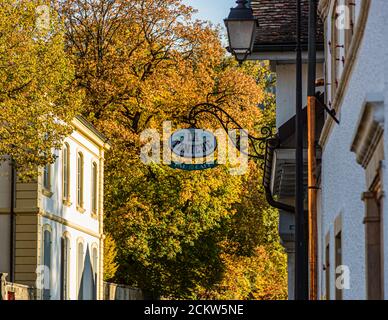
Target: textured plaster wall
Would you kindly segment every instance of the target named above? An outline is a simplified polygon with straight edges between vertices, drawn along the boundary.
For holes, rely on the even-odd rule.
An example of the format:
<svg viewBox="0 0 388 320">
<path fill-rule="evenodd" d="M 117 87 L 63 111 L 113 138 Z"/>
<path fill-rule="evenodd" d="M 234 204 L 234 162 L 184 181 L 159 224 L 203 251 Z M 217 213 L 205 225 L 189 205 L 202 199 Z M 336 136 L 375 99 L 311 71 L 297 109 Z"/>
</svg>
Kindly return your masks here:
<svg viewBox="0 0 388 320">
<path fill-rule="evenodd" d="M 84 243 L 83 266 L 83 299 L 88 300 L 92 299 L 92 290 L 93 274 L 91 273 L 92 257 L 92 248 L 97 248 L 98 255 L 97 264 L 101 263 L 102 254 L 99 250 L 100 244 L 100 240 L 98 236 L 100 227 L 99 219 L 92 217 L 92 201 L 91 197 L 92 189 L 92 166 L 93 162 L 97 163 L 99 167 L 98 171 L 102 170 L 102 162 L 100 162 L 100 151 L 97 145 L 83 135 L 79 131 L 74 131 L 71 136 L 66 138 L 65 141 L 70 146 L 70 157 L 69 161 L 70 171 L 70 205 L 64 205 L 62 199 L 63 189 L 62 191 L 63 171 L 62 173 L 63 152 L 56 150 L 57 160 L 52 166 L 51 185 L 52 197 L 42 196 L 40 206 L 43 211 L 59 218 L 65 219 L 78 227 L 78 229 L 70 225 L 65 225 L 44 216 L 41 221 L 41 226 L 49 225 L 51 230 L 52 243 L 51 262 L 51 279 L 50 288 L 51 299 L 60 299 L 61 267 L 61 238 L 66 232 L 70 240 L 69 275 L 69 293 L 70 299 L 75 300 L 79 299 L 79 282 L 77 269 L 78 261 L 78 242 L 80 241 Z M 80 212 L 76 207 L 77 199 L 77 156 L 78 152 L 82 152 L 84 159 L 84 212 Z M 99 210 L 102 210 L 102 192 L 98 192 L 98 196 L 100 204 Z M 102 281 L 97 280 L 100 292 L 102 288 Z M 43 247 L 41 250 L 41 264 L 43 264 Z M 100 270 L 99 266 L 95 266 L 95 270 Z M 97 298 L 102 298 L 99 293 Z M 81 229 L 79 228 L 84 228 L 87 232 Z"/>
<path fill-rule="evenodd" d="M 276 66 L 277 80 L 277 89 L 276 102 L 277 108 L 276 117 L 277 117 L 276 121 L 277 129 L 295 115 L 295 110 L 296 92 L 295 90 L 296 68 L 295 64 L 279 64 Z M 303 64 L 302 75 L 302 87 L 303 93 L 303 106 L 307 106 L 307 74 L 308 68 L 307 64 Z M 317 68 L 317 78 L 323 77 L 323 65 L 318 63 Z"/>
<path fill-rule="evenodd" d="M 358 56 L 354 66 L 339 116 L 341 121 L 340 125 L 335 125 L 323 149 L 322 169 L 320 221 L 320 242 L 324 241 L 325 235 L 330 231 L 331 261 L 331 299 L 334 298 L 335 269 L 334 258 L 334 221 L 338 215 L 342 214 L 342 231 L 343 263 L 350 268 L 350 289 L 344 291 L 343 299 L 365 299 L 366 295 L 365 288 L 365 250 L 363 218 L 364 214 L 364 204 L 361 200 L 361 194 L 365 191 L 365 173 L 361 166 L 356 163 L 355 154 L 350 152 L 350 148 L 357 124 L 360 112 L 367 93 L 384 92 L 387 99 L 387 28 L 386 23 L 388 19 L 387 0 L 372 0 L 368 21 Z M 324 269 L 320 267 L 321 294 L 324 294 Z M 324 243 L 320 243 L 320 262 L 324 261 Z M 388 138 L 386 138 L 385 149 L 387 146 Z M 388 228 L 387 218 L 385 223 Z"/>
<path fill-rule="evenodd" d="M 388 153 L 388 43 L 387 39 L 388 31 L 388 12 L 387 5 L 388 7 L 388 2 L 383 0 L 379 1 L 380 6 L 385 5 L 385 12 L 381 14 L 382 16 L 380 19 L 384 21 L 384 23 L 381 27 L 379 41 L 383 41 L 382 44 L 385 48 L 382 48 L 383 52 L 383 62 L 381 65 L 384 78 L 384 88 L 383 90 L 385 109 L 384 148 L 385 158 Z M 384 199 L 384 208 L 383 225 L 384 231 L 383 236 L 384 244 L 386 244 L 384 247 L 384 293 L 385 299 L 388 299 L 388 201 Z M 386 159 L 383 168 L 383 179 L 384 183 L 385 199 L 388 189 L 388 163 Z"/>
</svg>

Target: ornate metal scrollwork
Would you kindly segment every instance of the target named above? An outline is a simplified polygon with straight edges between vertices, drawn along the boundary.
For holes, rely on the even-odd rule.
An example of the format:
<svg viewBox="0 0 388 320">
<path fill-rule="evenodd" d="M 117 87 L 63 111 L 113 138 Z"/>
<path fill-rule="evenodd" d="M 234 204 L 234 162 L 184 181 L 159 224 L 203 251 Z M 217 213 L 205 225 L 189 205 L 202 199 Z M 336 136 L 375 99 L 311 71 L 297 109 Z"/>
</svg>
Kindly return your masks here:
<svg viewBox="0 0 388 320">
<path fill-rule="evenodd" d="M 265 160 L 265 156 L 266 144 L 267 140 L 273 136 L 273 128 L 266 126 L 260 129 L 261 133 L 261 137 L 256 137 L 251 135 L 247 132 L 239 125 L 237 121 L 224 110 L 220 107 L 214 104 L 210 103 L 202 103 L 195 106 L 191 109 L 187 119 L 188 124 L 192 127 L 197 128 L 199 117 L 203 114 L 209 114 L 213 116 L 222 126 L 224 130 L 228 133 L 229 137 L 233 138 L 229 135 L 232 130 L 241 130 L 246 132 L 248 139 L 250 143 L 252 152 L 245 153 L 248 156 L 257 159 L 261 160 Z M 240 145 L 240 136 L 237 136 L 237 140 L 231 139 L 231 140 L 236 148 Z"/>
</svg>

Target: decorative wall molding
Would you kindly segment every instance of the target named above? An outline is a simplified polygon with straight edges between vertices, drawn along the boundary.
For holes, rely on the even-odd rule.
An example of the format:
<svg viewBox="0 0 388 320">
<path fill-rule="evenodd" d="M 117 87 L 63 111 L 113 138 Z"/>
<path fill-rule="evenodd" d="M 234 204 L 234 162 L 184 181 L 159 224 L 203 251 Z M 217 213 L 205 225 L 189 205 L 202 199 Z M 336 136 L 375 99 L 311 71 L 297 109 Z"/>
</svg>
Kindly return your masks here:
<svg viewBox="0 0 388 320">
<path fill-rule="evenodd" d="M 384 97 L 382 93 L 375 93 L 371 94 L 368 94 L 363 106 L 360 119 L 359 119 L 358 123 L 352 144 L 351 149 L 352 152 L 356 153 L 357 162 L 366 168 L 375 151 L 384 132 Z"/>
<path fill-rule="evenodd" d="M 87 228 L 83 227 L 68 220 L 53 214 L 49 213 L 45 211 L 40 211 L 40 213 L 39 213 L 41 216 L 64 225 L 79 231 L 94 237 L 96 238 L 100 238 L 103 236 L 102 235 Z"/>
<path fill-rule="evenodd" d="M 351 45 L 348 54 L 346 58 L 346 62 L 338 88 L 333 102 L 332 107 L 338 115 L 342 105 L 346 90 L 347 90 L 349 82 L 353 69 L 353 67 L 357 58 L 360 47 L 366 26 L 369 14 L 371 0 L 363 0 L 361 3 L 360 14 L 357 21 L 355 30 Z M 323 149 L 334 125 L 334 120 L 329 116 L 323 127 L 319 142 L 320 145 Z"/>
</svg>

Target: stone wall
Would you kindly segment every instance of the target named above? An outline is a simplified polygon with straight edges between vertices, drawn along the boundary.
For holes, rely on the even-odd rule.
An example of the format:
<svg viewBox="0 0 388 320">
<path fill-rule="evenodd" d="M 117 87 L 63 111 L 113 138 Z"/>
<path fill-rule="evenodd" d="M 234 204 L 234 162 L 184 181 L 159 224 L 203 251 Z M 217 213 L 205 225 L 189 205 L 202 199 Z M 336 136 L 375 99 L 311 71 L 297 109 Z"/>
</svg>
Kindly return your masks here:
<svg viewBox="0 0 388 320">
<path fill-rule="evenodd" d="M 142 300 L 144 299 L 142 291 L 140 289 L 128 286 L 111 283 L 104 282 L 104 300 Z"/>
<path fill-rule="evenodd" d="M 0 300 L 34 300 L 36 299 L 35 290 L 34 288 L 24 285 L 17 284 L 9 282 L 6 280 L 7 274 L 5 273 L 0 273 L 1 280 L 0 281 L 1 293 Z"/>
</svg>

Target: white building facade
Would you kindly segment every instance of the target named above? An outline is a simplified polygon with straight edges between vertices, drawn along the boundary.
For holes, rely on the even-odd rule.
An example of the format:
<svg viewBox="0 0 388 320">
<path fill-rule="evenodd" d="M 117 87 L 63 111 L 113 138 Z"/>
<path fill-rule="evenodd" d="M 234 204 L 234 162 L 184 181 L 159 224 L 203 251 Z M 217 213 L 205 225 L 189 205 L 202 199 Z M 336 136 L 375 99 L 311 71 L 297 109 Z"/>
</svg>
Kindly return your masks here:
<svg viewBox="0 0 388 320">
<path fill-rule="evenodd" d="M 75 131 L 64 140 L 62 150 L 55 150 L 56 161 L 42 169 L 37 181 L 28 183 L 14 181 L 14 206 L 11 210 L 12 196 L 11 166 L 6 162 L 1 164 L 0 196 L 1 238 L 0 268 L 2 272 L 13 274 L 13 282 L 35 287 L 38 299 L 86 300 L 103 298 L 103 198 L 104 152 L 110 148 L 107 139 L 82 117 L 76 117 L 72 123 Z"/>
<path fill-rule="evenodd" d="M 317 0 L 320 19 L 318 23 L 317 48 L 317 88 L 321 102 L 334 111 L 339 124 L 324 110 L 317 109 L 317 114 L 318 197 L 318 299 L 388 299 L 388 201 L 384 201 L 388 183 L 388 170 L 385 159 L 388 146 L 385 116 L 388 116 L 388 0 Z M 295 1 L 277 0 L 251 0 L 251 5 L 260 22 L 253 52 L 249 58 L 256 60 L 270 60 L 272 69 L 277 75 L 277 134 L 271 147 L 267 149 L 264 177 L 264 185 L 267 189 L 267 197 L 274 197 L 279 203 L 294 206 L 295 197 L 295 46 Z M 294 212 L 280 209 L 280 235 L 289 257 L 289 298 L 293 300 L 294 282 Z M 306 107 L 307 87 L 307 52 L 308 0 L 302 0 L 303 102 Z M 307 191 L 307 162 L 305 158 L 305 185 Z M 307 135 L 305 130 L 304 149 L 307 147 Z M 307 194 L 305 198 L 307 210 Z"/>
<path fill-rule="evenodd" d="M 320 297 L 326 299 L 388 299 L 388 208 L 384 199 L 384 190 L 388 190 L 388 180 L 383 178 L 388 174 L 385 168 L 385 156 L 388 146 L 388 141 L 384 138 L 386 134 L 384 118 L 388 113 L 387 105 L 388 89 L 388 44 L 387 40 L 388 2 L 383 0 L 353 0 L 320 1 L 319 5 L 320 13 L 325 25 L 325 63 L 326 103 L 335 110 L 340 121 L 339 126 L 328 117 L 321 133 L 319 144 L 322 149 L 322 163 L 318 210 L 319 236 L 319 267 L 319 285 Z M 336 282 L 342 275 L 346 277 L 343 290 L 339 290 Z"/>
</svg>

